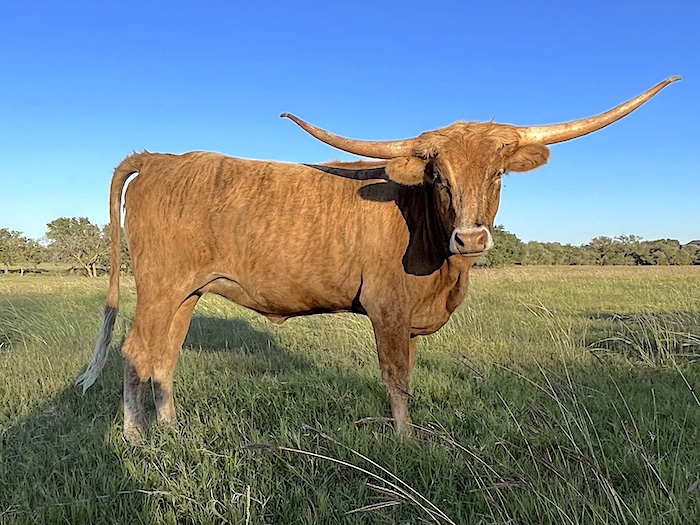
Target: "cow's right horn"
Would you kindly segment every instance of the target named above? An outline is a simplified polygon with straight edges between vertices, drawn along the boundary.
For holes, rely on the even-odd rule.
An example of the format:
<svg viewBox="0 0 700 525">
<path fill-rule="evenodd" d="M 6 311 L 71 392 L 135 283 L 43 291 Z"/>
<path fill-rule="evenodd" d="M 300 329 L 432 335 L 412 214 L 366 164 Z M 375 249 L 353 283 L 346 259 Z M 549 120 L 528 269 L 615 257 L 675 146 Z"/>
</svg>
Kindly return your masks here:
<svg viewBox="0 0 700 525">
<path fill-rule="evenodd" d="M 307 132 L 319 140 L 331 146 L 349 153 L 372 158 L 384 159 L 388 159 L 412 155 L 412 150 L 416 139 L 409 139 L 390 141 L 371 141 L 347 138 L 336 135 L 310 124 L 299 118 L 289 113 L 283 113 L 279 116 L 289 118 Z"/>
<path fill-rule="evenodd" d="M 596 116 L 569 122 L 551 125 L 526 127 L 519 127 L 518 131 L 521 137 L 520 144 L 535 143 L 550 145 L 580 137 L 598 130 L 623 118 L 639 107 L 672 82 L 682 79 L 678 76 L 674 76 L 663 81 L 636 97 Z"/>
</svg>

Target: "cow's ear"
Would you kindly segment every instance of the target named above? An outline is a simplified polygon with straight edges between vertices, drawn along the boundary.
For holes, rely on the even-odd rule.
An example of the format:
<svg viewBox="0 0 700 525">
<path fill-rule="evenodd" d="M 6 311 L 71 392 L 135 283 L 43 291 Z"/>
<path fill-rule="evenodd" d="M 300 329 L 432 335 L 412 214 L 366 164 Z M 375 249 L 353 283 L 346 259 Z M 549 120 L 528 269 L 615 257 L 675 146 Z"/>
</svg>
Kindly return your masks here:
<svg viewBox="0 0 700 525">
<path fill-rule="evenodd" d="M 507 171 L 522 172 L 526 172 L 541 166 L 547 163 L 550 153 L 549 148 L 539 144 L 530 144 L 515 148 L 515 150 L 506 158 L 507 167 Z M 509 149 L 506 146 L 505 150 Z"/>
<path fill-rule="evenodd" d="M 390 179 L 398 183 L 406 185 L 414 185 L 419 184 L 425 181 L 425 173 L 427 160 L 412 156 L 410 157 L 402 157 L 390 160 L 386 165 L 385 170 Z"/>
</svg>

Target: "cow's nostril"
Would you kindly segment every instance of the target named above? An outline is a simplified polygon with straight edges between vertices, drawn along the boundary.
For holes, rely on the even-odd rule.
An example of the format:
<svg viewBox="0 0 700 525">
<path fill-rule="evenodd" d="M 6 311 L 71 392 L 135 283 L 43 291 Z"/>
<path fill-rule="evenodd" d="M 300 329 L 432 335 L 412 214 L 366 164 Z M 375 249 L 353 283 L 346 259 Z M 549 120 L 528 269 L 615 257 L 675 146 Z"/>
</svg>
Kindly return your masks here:
<svg viewBox="0 0 700 525">
<path fill-rule="evenodd" d="M 459 235 L 455 235 L 455 240 L 456 244 L 457 244 L 461 247 L 465 246 L 464 245 L 464 242 L 460 237 Z"/>
</svg>

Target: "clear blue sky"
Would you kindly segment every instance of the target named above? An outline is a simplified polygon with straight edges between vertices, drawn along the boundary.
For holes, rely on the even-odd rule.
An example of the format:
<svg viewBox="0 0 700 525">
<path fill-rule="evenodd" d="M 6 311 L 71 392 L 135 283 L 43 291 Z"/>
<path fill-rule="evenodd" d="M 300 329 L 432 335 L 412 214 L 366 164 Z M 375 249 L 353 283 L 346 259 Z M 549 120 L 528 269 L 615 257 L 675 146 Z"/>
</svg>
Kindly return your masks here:
<svg viewBox="0 0 700 525">
<path fill-rule="evenodd" d="M 142 150 L 179 153 L 195 149 L 212 150 L 240 157 L 306 162 L 351 158 L 314 140 L 278 114 L 288 111 L 339 134 L 364 139 L 401 139 L 460 120 L 490 120 L 521 125 L 547 124 L 584 117 L 606 110 L 675 74 L 683 77 L 625 119 L 588 137 L 553 146 L 550 164 L 536 171 L 507 177 L 497 222 L 523 239 L 582 244 L 599 235 L 636 234 L 646 239 L 677 238 L 683 243 L 700 237 L 700 179 L 697 126 L 700 121 L 700 3 L 696 0 L 630 0 L 454 2 L 381 1 L 211 2 L 21 2 L 10 0 L 0 5 L 0 225 L 37 239 L 45 233 L 46 223 L 59 217 L 85 216 L 99 225 L 108 222 L 108 189 L 113 168 L 130 152 Z"/>
</svg>

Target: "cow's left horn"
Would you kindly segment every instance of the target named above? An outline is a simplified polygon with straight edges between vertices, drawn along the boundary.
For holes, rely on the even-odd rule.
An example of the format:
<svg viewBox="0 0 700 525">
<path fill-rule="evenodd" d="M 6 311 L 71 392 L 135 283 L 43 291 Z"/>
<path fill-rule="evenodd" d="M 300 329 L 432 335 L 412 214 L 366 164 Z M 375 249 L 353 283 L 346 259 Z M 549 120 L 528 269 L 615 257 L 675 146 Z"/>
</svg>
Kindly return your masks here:
<svg viewBox="0 0 700 525">
<path fill-rule="evenodd" d="M 350 153 L 371 158 L 388 159 L 411 155 L 415 139 L 410 139 L 391 141 L 370 141 L 346 138 L 331 133 L 306 122 L 303 120 L 289 113 L 282 113 L 280 117 L 285 118 L 289 118 L 307 132 L 319 140 L 336 148 Z"/>
<path fill-rule="evenodd" d="M 682 78 L 678 76 L 672 76 L 638 96 L 612 109 L 593 117 L 569 122 L 545 126 L 519 127 L 518 131 L 521 137 L 520 144 L 534 143 L 545 144 L 553 144 L 576 138 L 596 131 L 626 116 L 643 104 L 668 85 Z"/>
</svg>

